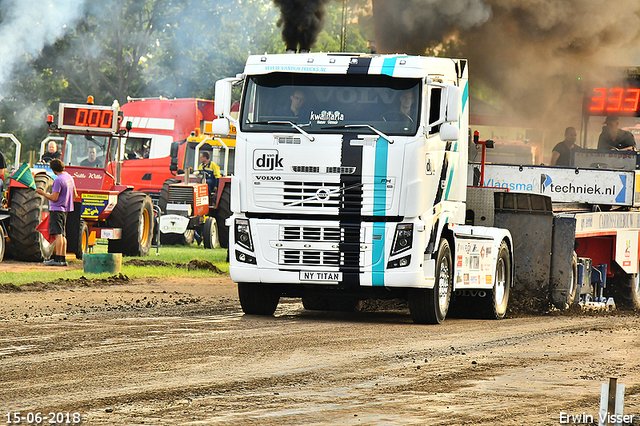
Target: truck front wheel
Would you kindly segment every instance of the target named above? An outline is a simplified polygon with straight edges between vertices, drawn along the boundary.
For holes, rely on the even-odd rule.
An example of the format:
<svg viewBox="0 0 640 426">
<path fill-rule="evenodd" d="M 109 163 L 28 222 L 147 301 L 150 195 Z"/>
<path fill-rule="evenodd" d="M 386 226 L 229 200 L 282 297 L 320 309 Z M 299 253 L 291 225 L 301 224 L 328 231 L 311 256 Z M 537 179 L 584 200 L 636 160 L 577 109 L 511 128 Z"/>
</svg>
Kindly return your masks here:
<svg viewBox="0 0 640 426">
<path fill-rule="evenodd" d="M 452 259 L 450 247 L 448 241 L 442 237 L 439 246 L 436 267 L 435 281 L 433 289 L 409 289 L 408 296 L 409 308 L 412 319 L 415 323 L 422 324 L 440 324 L 446 317 L 448 310 L 452 292 L 453 276 Z"/>
<path fill-rule="evenodd" d="M 245 314 L 256 315 L 273 315 L 278 305 L 280 296 L 271 285 L 266 284 L 246 283 L 238 283 L 238 293 L 242 309 Z"/>
</svg>

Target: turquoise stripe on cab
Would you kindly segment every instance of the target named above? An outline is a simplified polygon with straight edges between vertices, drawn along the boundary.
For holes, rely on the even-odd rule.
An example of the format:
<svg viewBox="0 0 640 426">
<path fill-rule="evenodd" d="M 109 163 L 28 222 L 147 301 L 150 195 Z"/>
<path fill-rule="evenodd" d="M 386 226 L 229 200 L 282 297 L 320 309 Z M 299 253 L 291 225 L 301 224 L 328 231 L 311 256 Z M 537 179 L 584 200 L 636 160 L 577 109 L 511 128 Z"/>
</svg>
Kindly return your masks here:
<svg viewBox="0 0 640 426">
<path fill-rule="evenodd" d="M 386 216 L 387 167 L 388 157 L 388 141 L 381 137 L 376 140 L 374 172 L 374 185 L 373 216 Z M 375 222 L 373 225 L 373 235 L 379 238 L 372 241 L 373 246 L 372 255 L 373 264 L 372 267 L 372 285 L 377 286 L 384 286 L 384 273 L 386 265 L 385 256 L 386 224 L 383 222 Z"/>
</svg>

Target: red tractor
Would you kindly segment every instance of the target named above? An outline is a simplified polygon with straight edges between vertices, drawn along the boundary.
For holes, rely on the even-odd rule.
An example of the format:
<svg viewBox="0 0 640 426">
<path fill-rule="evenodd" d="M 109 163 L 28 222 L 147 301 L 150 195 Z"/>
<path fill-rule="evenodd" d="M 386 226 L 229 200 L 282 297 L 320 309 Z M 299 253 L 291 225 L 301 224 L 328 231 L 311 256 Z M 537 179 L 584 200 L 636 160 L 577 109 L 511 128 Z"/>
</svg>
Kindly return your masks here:
<svg viewBox="0 0 640 426">
<path fill-rule="evenodd" d="M 154 207 L 150 196 L 121 183 L 122 146 L 127 130 L 121 128 L 122 114 L 116 101 L 112 107 L 93 105 L 90 99 L 86 105 L 60 103 L 57 124 L 52 114 L 47 117 L 50 132 L 62 135 L 63 140 L 57 145 L 67 172 L 73 177 L 80 197 L 75 200 L 74 211 L 68 215 L 67 227 L 68 253 L 75 253 L 78 258 L 99 238 L 108 239 L 108 251 L 133 256 L 144 256 L 148 254 L 151 244 L 154 219 Z M 49 258 L 53 252 L 53 247 L 36 228 L 48 215 L 48 200 L 15 180 L 11 180 L 7 197 L 10 214 L 9 229 L 10 250 L 18 260 L 37 261 Z M 36 186 L 50 193 L 54 178 L 48 165 L 40 164 L 32 169 Z"/>
<path fill-rule="evenodd" d="M 166 99 L 161 97 L 149 99 L 130 99 L 122 108 L 125 123 L 130 123 L 130 129 L 123 148 L 122 182 L 150 195 L 165 216 L 160 227 L 162 244 L 192 244 L 196 232 L 202 236 L 206 248 L 213 248 L 217 239 L 222 247 L 227 247 L 228 230 L 223 221 L 230 216 L 228 186 L 232 172 L 235 138 L 231 136 L 223 139 L 215 137 L 211 131 L 214 118 L 214 101 L 198 99 Z M 199 151 L 208 151 L 212 161 L 220 166 L 222 176 L 215 187 L 205 195 L 202 185 L 205 181 L 205 172 L 198 170 Z"/>
</svg>

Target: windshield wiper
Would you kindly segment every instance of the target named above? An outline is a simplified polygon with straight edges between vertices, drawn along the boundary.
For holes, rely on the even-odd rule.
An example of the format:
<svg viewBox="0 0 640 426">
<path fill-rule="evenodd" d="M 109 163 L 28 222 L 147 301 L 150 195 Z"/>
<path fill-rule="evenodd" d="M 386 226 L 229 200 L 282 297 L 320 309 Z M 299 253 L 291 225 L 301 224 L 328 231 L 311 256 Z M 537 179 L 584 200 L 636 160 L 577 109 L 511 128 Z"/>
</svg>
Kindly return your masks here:
<svg viewBox="0 0 640 426">
<path fill-rule="evenodd" d="M 366 124 L 351 124 L 353 125 L 331 126 L 327 126 L 320 129 L 335 129 L 358 128 L 367 128 L 386 140 L 387 140 L 389 144 L 393 144 L 394 140 L 382 132 L 370 125 Z"/>
<path fill-rule="evenodd" d="M 308 133 L 302 129 L 302 127 L 290 121 L 268 121 L 267 124 L 287 124 L 299 131 L 302 134 L 310 141 L 312 142 L 316 139 Z M 311 124 L 309 123 L 305 124 L 302 125 L 306 126 L 308 126 Z M 254 123 L 257 124 L 259 123 Z"/>
</svg>

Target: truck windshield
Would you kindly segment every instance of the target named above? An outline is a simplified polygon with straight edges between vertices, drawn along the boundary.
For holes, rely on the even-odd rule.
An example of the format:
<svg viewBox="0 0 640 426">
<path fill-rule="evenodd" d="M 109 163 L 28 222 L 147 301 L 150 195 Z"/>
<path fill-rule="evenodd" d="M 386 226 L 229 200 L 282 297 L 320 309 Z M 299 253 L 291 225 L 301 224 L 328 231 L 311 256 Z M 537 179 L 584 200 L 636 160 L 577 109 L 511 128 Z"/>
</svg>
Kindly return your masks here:
<svg viewBox="0 0 640 426">
<path fill-rule="evenodd" d="M 269 74 L 249 77 L 245 88 L 240 128 L 245 132 L 255 132 L 292 131 L 292 126 L 286 122 L 295 123 L 309 133 L 343 133 L 347 131 L 362 133 L 373 132 L 366 128 L 345 129 L 344 126 L 367 124 L 389 135 L 415 135 L 419 127 L 421 79 L 393 78 L 381 75 L 348 74 L 344 75 L 330 75 L 283 73 Z"/>
</svg>

